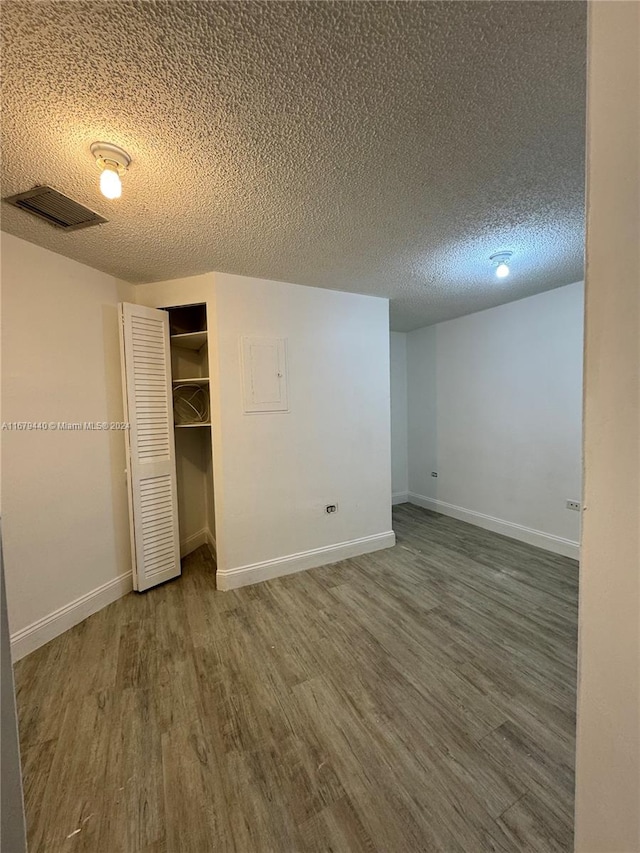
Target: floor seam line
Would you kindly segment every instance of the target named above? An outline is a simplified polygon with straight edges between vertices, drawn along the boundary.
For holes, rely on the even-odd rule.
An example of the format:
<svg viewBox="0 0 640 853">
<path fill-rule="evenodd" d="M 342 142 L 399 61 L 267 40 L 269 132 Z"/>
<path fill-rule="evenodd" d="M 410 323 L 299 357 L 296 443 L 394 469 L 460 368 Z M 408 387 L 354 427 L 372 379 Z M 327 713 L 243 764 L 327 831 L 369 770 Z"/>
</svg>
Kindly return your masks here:
<svg viewBox="0 0 640 853">
<path fill-rule="evenodd" d="M 496 822 L 500 820 L 505 814 L 508 811 L 512 808 L 518 803 L 525 797 L 526 797 L 529 792 L 529 788 L 526 788 L 523 794 L 522 794 L 501 812 L 498 816 L 493 818 Z"/>
</svg>

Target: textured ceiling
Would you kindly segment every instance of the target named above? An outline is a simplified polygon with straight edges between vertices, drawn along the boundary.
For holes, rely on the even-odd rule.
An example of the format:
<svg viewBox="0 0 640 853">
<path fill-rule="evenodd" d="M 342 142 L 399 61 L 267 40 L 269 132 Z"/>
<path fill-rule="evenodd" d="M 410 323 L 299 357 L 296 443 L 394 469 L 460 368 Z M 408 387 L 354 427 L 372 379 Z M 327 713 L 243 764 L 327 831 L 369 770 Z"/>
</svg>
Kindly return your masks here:
<svg viewBox="0 0 640 853">
<path fill-rule="evenodd" d="M 2 204 L 2 229 L 127 280 L 138 283 L 216 270 L 391 297 L 392 329 L 409 330 L 582 279 L 583 266 L 583 202 L 586 8 L 582 2 L 65 2 L 4 2 L 2 6 L 3 53 L 2 196 L 47 183 L 107 217 L 102 227 L 65 234 L 17 209 Z M 98 173 L 88 149 L 96 139 L 122 145 L 134 158 L 119 201 L 107 201 L 98 192 Z M 499 250 L 513 250 L 512 276 L 497 281 L 487 256 Z"/>
</svg>

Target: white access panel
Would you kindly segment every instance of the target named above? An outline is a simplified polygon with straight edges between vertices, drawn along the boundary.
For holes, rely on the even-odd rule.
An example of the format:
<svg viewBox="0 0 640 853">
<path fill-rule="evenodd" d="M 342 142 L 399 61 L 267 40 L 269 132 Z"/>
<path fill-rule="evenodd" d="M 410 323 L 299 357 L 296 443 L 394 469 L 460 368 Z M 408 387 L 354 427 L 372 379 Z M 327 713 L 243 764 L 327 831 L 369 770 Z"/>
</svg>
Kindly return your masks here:
<svg viewBox="0 0 640 853">
<path fill-rule="evenodd" d="M 134 588 L 141 591 L 178 576 L 181 572 L 179 540 L 176 474 L 168 312 L 122 302 L 120 307 L 125 417 L 130 426 L 127 436 L 127 476 L 132 542 Z"/>
<path fill-rule="evenodd" d="M 242 336 L 241 341 L 241 348 L 243 383 L 243 411 L 248 414 L 259 413 L 289 412 L 286 352 L 286 338 L 256 337 Z"/>
</svg>

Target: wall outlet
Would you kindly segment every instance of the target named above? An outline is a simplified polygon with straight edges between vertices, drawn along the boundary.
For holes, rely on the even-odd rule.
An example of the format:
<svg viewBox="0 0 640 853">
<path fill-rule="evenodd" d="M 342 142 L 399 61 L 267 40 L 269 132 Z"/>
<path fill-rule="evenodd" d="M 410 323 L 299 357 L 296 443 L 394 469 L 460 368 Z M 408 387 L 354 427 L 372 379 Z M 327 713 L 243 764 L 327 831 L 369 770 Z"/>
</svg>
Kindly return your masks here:
<svg viewBox="0 0 640 853">
<path fill-rule="evenodd" d="M 579 501 L 567 500 L 566 503 L 566 508 L 571 510 L 580 511 L 581 507 L 581 505 Z"/>
<path fill-rule="evenodd" d="M 337 512 L 338 510 L 338 505 L 336 504 L 325 505 L 325 512 L 328 514 L 332 514 Z"/>
<path fill-rule="evenodd" d="M 431 473 L 431 477 L 437 478 L 438 477 L 438 473 L 433 471 Z"/>
</svg>

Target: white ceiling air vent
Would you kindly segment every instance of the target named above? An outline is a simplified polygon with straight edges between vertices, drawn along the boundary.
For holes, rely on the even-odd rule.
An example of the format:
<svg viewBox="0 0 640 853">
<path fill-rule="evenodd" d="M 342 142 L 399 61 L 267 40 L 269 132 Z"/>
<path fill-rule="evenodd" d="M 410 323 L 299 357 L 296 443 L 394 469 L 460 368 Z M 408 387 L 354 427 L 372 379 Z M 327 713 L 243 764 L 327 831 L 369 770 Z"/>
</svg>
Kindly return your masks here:
<svg viewBox="0 0 640 853">
<path fill-rule="evenodd" d="M 4 198 L 4 201 L 30 213 L 65 231 L 72 231 L 107 222 L 106 219 L 63 194 L 47 186 L 38 186 L 28 191 Z"/>
</svg>

